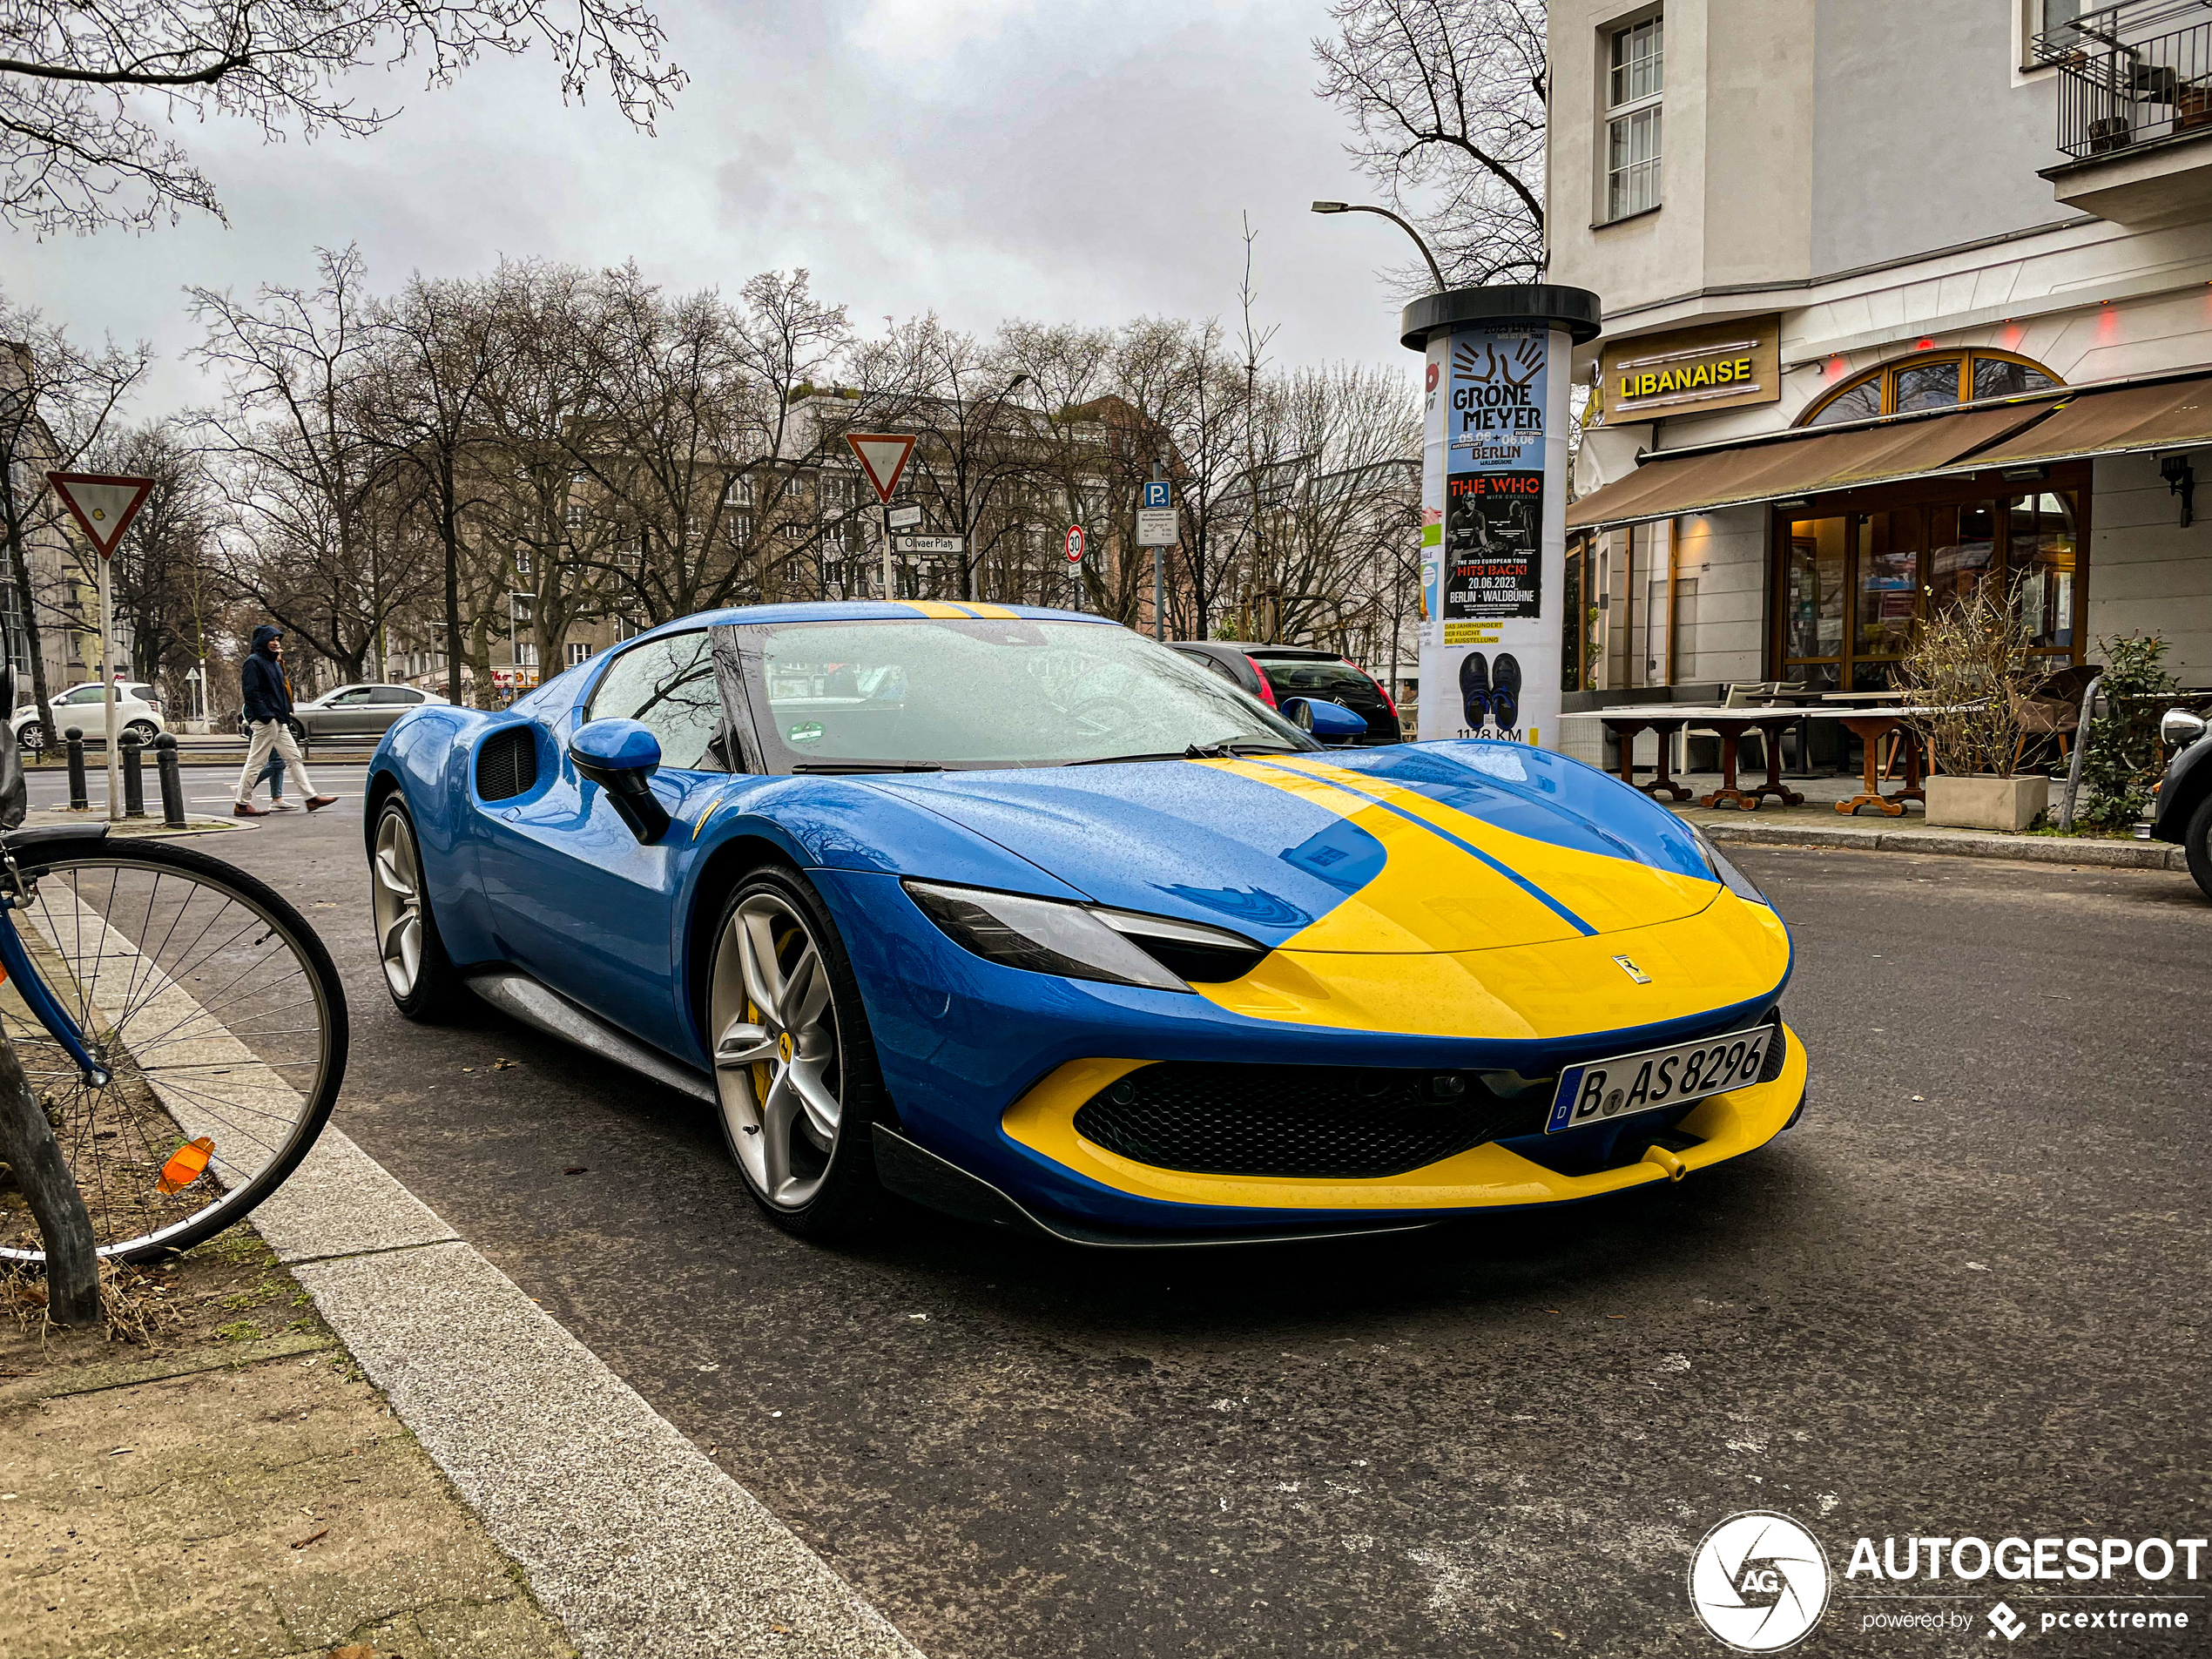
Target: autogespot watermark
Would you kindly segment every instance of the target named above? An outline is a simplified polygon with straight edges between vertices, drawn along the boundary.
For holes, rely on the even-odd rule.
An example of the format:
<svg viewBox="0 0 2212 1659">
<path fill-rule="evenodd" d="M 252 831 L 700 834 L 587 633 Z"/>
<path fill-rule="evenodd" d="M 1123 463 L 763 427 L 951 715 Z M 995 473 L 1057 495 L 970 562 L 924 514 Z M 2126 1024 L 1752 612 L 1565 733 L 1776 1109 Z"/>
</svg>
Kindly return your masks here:
<svg viewBox="0 0 2212 1659">
<path fill-rule="evenodd" d="M 2212 1541 L 2201 1537 L 2006 1536 L 1995 1541 L 1949 1535 L 1860 1536 L 1853 1543 L 1838 1584 L 1818 1539 L 1802 1522 L 1777 1512 L 1753 1511 L 1730 1516 L 1708 1533 L 1691 1556 L 1689 1586 L 1692 1607 L 1710 1634 L 1740 1653 L 1772 1653 L 1802 1642 L 1817 1628 L 1831 1598 L 1849 1604 L 1842 1613 L 1862 1633 L 1959 1635 L 1979 1629 L 1985 1638 L 2007 1646 L 2025 1636 L 2126 1632 L 2202 1638 L 2208 1616 L 2199 1578 L 2212 1557 Z M 1980 1607 L 1992 1580 L 2020 1586 L 1993 1606 Z"/>
</svg>

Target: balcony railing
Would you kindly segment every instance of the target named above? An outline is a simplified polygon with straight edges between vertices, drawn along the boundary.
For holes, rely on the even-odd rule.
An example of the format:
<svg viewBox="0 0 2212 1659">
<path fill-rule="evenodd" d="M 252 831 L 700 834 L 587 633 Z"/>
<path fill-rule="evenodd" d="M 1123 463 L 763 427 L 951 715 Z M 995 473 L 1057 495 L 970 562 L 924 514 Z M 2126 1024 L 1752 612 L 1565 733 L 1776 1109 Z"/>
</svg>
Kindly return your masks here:
<svg viewBox="0 0 2212 1659">
<path fill-rule="evenodd" d="M 2034 40 L 2036 57 L 2060 70 L 2057 146 L 2077 160 L 2112 155 L 2129 147 L 2196 131 L 2212 132 L 2212 0 L 2125 0 L 2053 25 Z M 2155 36 L 2151 30 L 2193 16 L 2204 21 Z"/>
</svg>

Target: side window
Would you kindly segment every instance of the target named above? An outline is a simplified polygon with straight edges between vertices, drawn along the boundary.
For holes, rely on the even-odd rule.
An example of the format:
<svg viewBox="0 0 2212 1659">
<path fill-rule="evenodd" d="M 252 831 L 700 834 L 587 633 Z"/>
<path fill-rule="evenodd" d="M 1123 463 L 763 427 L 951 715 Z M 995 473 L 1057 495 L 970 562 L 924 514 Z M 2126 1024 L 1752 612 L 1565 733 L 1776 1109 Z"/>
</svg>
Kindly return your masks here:
<svg viewBox="0 0 2212 1659">
<path fill-rule="evenodd" d="M 372 689 L 368 695 L 369 703 L 379 705 L 415 705 L 424 700 L 421 692 L 397 686 L 380 686 Z"/>
<path fill-rule="evenodd" d="M 365 704 L 371 700 L 371 694 L 368 688 L 354 688 L 341 692 L 329 698 L 331 706 L 347 706 Z"/>
<path fill-rule="evenodd" d="M 624 651 L 616 658 L 594 692 L 586 711 L 587 719 L 627 718 L 639 720 L 653 732 L 661 745 L 664 765 L 685 769 L 727 771 L 719 740 L 724 730 L 724 712 L 712 668 L 709 632 L 700 630 L 656 637 Z"/>
</svg>

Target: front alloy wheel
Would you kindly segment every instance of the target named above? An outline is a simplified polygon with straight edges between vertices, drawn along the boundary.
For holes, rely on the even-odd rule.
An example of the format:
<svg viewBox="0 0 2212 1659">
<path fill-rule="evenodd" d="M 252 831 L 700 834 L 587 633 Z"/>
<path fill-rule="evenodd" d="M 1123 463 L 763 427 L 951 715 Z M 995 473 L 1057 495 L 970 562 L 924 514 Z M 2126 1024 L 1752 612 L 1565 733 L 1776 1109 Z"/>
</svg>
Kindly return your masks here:
<svg viewBox="0 0 2212 1659">
<path fill-rule="evenodd" d="M 818 1238 L 847 1231 L 865 1220 L 876 1192 L 869 1130 L 875 1093 L 873 1060 L 850 970 L 820 900 L 792 873 L 766 869 L 743 884 L 726 911 L 717 940 L 710 983 L 709 1029 L 713 1035 L 717 1089 L 726 1139 L 751 1191 L 779 1226 Z"/>
<path fill-rule="evenodd" d="M 381 963 L 393 1001 L 405 1017 L 421 1022 L 435 1022 L 451 1014 L 460 998 L 461 981 L 445 951 L 430 908 L 415 828 L 401 799 L 396 794 L 387 799 L 377 824 L 372 859 L 372 911 Z"/>
</svg>

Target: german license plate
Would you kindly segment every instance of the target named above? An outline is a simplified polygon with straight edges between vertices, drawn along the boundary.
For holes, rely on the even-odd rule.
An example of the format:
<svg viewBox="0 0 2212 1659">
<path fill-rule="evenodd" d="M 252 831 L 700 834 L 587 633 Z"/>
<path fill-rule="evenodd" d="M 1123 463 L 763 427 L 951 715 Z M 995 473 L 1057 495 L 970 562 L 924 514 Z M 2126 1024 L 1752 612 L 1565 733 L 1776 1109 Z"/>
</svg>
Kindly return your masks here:
<svg viewBox="0 0 2212 1659">
<path fill-rule="evenodd" d="M 1559 1132 L 1679 1104 L 1750 1083 L 1758 1076 L 1779 1028 L 1770 1022 L 1711 1039 L 1586 1063 L 1563 1071 L 1546 1127 L 1546 1133 Z"/>
</svg>

